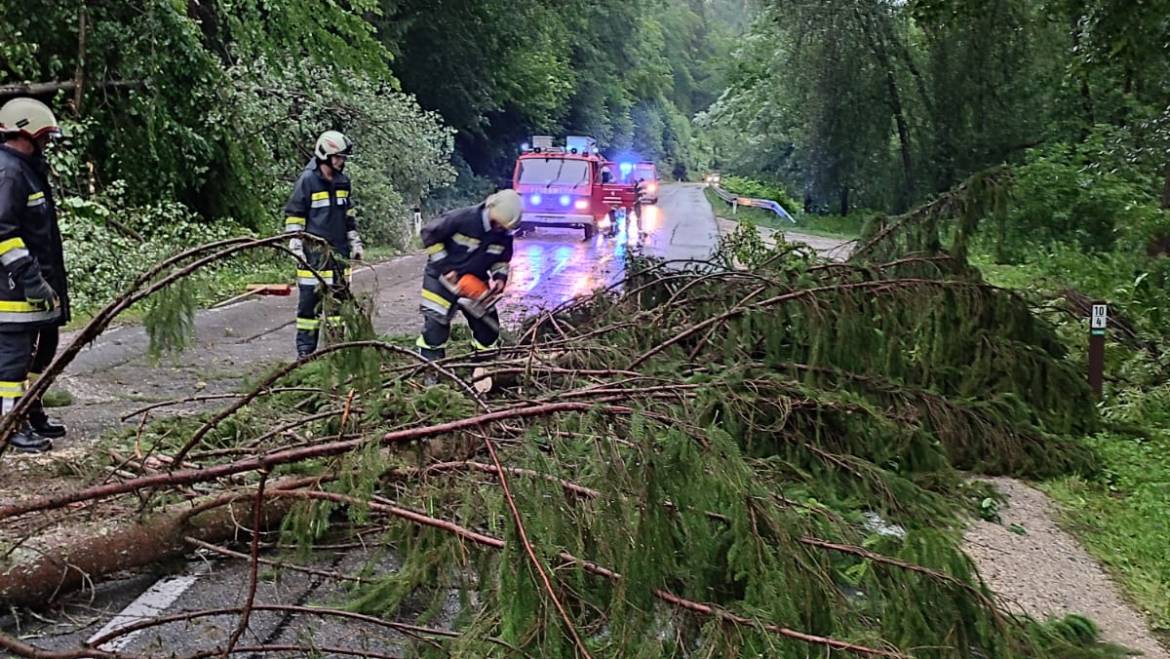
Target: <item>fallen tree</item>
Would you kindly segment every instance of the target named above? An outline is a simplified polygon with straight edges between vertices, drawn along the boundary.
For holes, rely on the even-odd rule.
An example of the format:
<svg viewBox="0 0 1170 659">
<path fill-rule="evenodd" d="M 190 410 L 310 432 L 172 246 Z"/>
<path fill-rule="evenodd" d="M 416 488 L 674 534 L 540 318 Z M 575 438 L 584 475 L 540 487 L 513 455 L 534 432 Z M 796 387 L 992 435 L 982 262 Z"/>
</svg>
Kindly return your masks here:
<svg viewBox="0 0 1170 659">
<path fill-rule="evenodd" d="M 228 641 L 191 650 L 193 657 L 236 652 L 255 601 L 261 533 L 281 518 L 281 541 L 307 551 L 339 529 L 379 524 L 381 540 L 398 557 L 399 569 L 335 576 L 349 585 L 349 612 L 400 625 L 458 591 L 461 603 L 448 628 L 406 648 L 419 656 L 803 656 L 813 653 L 932 657 L 1094 657 L 1111 655 L 1084 620 L 1043 623 L 1014 617 L 999 607 L 959 548 L 956 530 L 968 500 L 958 469 L 1028 475 L 1094 470 L 1093 456 L 1072 438 L 1098 426 L 1086 386 L 1048 329 L 1017 296 L 971 278 L 960 260 L 930 256 L 827 265 L 783 244 L 769 251 L 743 233 L 725 245 L 722 263 L 685 273 L 637 261 L 621 293 L 603 292 L 530 320 L 518 344 L 495 351 L 490 373 L 498 388 L 485 399 L 464 379 L 472 366 L 455 357 L 430 366 L 372 337 L 356 308 L 347 310 L 351 342 L 273 373 L 228 408 L 201 418 L 168 421 L 165 429 L 147 424 L 133 441 L 148 447 L 141 458 L 118 466 L 126 478 L 0 506 L 0 517 L 9 528 L 48 512 L 65 524 L 110 524 L 162 555 L 247 537 L 251 551 L 215 550 L 224 556 L 248 556 L 252 582 Z M 20 580 L 31 553 L 13 551 L 0 579 L 7 603 L 36 600 Z M 67 548 L 35 560 L 37 579 L 69 578 Z M 189 522 L 205 517 L 236 520 L 202 535 L 190 533 Z M 425 368 L 441 368 L 446 384 L 423 388 L 416 376 Z M 335 649 L 374 656 L 402 653 L 394 646 Z M 146 510 L 146 521 L 122 527 L 127 510 Z M 155 629 L 203 615 L 196 612 L 148 625 Z M 2 645 L 19 656 L 39 656 L 5 640 Z M 263 408 L 266 425 L 239 417 Z M 240 535 L 251 506 L 258 521 Z M 294 439 L 270 429 L 295 427 Z M 735 261 L 749 271 L 719 268 Z"/>
</svg>

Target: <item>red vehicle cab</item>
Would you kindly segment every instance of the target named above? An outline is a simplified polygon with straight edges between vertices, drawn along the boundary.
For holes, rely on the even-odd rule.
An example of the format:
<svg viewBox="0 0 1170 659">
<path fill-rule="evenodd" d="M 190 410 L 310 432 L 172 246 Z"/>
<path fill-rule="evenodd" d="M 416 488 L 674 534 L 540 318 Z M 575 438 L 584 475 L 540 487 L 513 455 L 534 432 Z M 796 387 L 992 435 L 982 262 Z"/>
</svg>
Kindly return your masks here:
<svg viewBox="0 0 1170 659">
<path fill-rule="evenodd" d="M 533 138 L 538 145 L 522 153 L 516 161 L 513 178 L 513 188 L 522 196 L 524 212 L 521 228 L 540 227 L 563 227 L 583 229 L 587 240 L 609 223 L 610 209 L 633 206 L 632 188 L 618 183 L 602 183 L 602 169 L 611 167 L 598 154 L 595 146 L 591 141 L 583 144 L 570 139 L 571 148 L 551 147 L 551 138 L 542 143 Z"/>
</svg>

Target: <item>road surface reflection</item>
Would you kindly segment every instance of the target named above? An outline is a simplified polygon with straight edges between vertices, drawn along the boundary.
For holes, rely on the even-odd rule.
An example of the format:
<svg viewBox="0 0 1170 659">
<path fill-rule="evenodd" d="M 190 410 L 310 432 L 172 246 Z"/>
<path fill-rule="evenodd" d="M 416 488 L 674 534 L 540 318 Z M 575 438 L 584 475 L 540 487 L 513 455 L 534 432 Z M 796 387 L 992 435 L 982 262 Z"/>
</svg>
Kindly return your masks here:
<svg viewBox="0 0 1170 659">
<path fill-rule="evenodd" d="M 618 284 L 624 278 L 627 255 L 645 241 L 654 239 L 654 230 L 661 225 L 659 207 L 643 208 L 643 217 L 619 218 L 616 236 L 597 235 L 588 241 L 583 241 L 583 230 L 540 228 L 516 241 L 507 295 L 501 306 L 506 316 L 516 316 L 553 308 L 575 298 L 589 295 L 599 288 Z"/>
</svg>

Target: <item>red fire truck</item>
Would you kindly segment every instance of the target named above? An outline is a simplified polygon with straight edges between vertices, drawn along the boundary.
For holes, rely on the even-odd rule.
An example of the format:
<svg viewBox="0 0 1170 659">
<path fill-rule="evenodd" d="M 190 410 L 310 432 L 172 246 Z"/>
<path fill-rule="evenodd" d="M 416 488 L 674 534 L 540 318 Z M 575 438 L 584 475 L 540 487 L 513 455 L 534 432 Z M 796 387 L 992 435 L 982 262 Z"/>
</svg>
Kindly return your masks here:
<svg viewBox="0 0 1170 659">
<path fill-rule="evenodd" d="M 591 137 L 569 136 L 564 147 L 553 146 L 551 137 L 535 136 L 531 145 L 525 145 L 515 165 L 512 187 L 522 196 L 524 204 L 523 230 L 535 227 L 565 227 L 582 229 L 587 240 L 599 232 L 612 229 L 614 210 L 632 208 L 636 201 L 633 185 L 621 182 L 615 174 L 618 166 L 601 158 L 595 141 Z"/>
</svg>

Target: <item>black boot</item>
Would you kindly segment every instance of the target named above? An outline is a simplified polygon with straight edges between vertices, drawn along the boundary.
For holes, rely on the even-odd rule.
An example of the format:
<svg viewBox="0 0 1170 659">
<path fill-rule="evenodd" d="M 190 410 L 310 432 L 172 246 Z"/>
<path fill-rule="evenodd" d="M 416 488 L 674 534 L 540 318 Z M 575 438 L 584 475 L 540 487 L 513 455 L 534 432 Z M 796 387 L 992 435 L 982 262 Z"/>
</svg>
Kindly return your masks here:
<svg viewBox="0 0 1170 659">
<path fill-rule="evenodd" d="M 66 426 L 58 420 L 49 417 L 41 405 L 37 405 L 29 412 L 28 419 L 29 423 L 33 431 L 39 436 L 52 439 L 65 437 L 67 430 Z"/>
<path fill-rule="evenodd" d="M 9 446 L 16 451 L 27 453 L 42 453 L 51 450 L 53 446 L 52 441 L 34 432 L 27 423 L 21 429 L 17 431 L 9 437 Z"/>
</svg>

